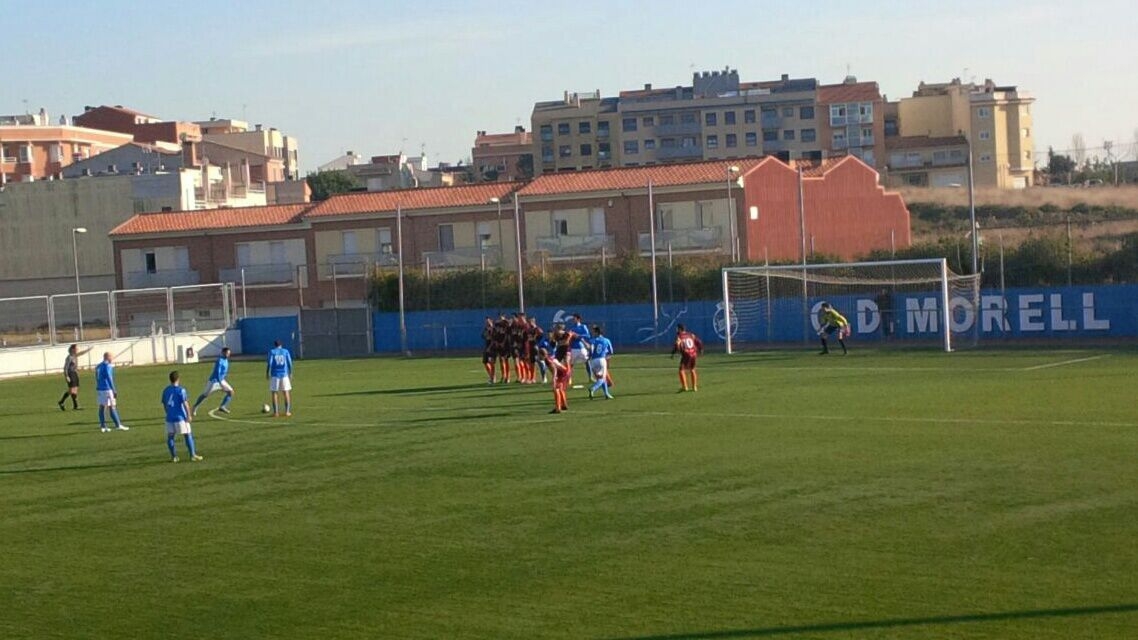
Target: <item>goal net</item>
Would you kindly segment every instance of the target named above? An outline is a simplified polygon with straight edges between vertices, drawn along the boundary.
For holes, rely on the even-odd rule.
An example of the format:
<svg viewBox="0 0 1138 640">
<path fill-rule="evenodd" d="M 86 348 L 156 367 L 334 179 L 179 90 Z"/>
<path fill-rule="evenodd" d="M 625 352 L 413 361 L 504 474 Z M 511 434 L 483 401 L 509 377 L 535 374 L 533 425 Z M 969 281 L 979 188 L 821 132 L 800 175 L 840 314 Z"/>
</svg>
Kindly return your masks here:
<svg viewBox="0 0 1138 640">
<path fill-rule="evenodd" d="M 858 342 L 871 342 L 881 345 L 909 345 L 942 346 L 945 351 L 976 344 L 978 326 L 976 312 L 979 307 L 979 276 L 961 276 L 950 271 L 943 259 L 724 268 L 722 272 L 723 308 L 726 312 L 721 315 L 728 354 L 763 346 L 814 343 L 820 328 L 819 313 L 823 302 L 828 302 L 849 321 L 852 339 Z"/>
</svg>

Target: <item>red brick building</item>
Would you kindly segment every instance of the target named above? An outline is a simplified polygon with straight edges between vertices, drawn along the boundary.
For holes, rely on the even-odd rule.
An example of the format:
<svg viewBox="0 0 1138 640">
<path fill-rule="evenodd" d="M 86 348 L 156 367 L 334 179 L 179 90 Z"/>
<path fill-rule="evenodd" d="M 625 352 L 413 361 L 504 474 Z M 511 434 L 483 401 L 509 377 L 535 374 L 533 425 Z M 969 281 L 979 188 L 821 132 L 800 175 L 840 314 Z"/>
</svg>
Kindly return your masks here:
<svg viewBox="0 0 1138 640">
<path fill-rule="evenodd" d="M 202 138 L 202 133 L 199 125 L 189 122 L 163 121 L 156 117 L 126 108 L 120 105 L 112 106 L 103 105 L 98 107 L 86 106 L 84 113 L 74 117 L 73 121 L 76 126 L 128 134 L 133 136 L 135 142 L 144 143 L 166 142 L 178 144 L 186 142 L 199 142 Z"/>
</svg>

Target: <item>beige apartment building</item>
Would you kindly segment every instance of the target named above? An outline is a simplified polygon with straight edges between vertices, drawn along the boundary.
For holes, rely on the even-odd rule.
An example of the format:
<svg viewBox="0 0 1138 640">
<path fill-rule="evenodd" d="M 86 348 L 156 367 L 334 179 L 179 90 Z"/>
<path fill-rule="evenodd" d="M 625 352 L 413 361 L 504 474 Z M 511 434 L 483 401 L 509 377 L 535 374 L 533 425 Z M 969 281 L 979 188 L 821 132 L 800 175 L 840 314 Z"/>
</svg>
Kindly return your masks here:
<svg viewBox="0 0 1138 640">
<path fill-rule="evenodd" d="M 618 98 L 602 98 L 598 90 L 590 93 L 565 93 L 562 100 L 536 103 L 532 114 L 535 174 L 620 166 L 618 156 L 615 152 L 620 139 L 619 130 Z"/>
<path fill-rule="evenodd" d="M 300 179 L 298 153 L 298 143 L 296 138 L 285 134 L 273 127 L 265 128 L 259 124 L 254 125 L 252 130 L 247 122 L 229 119 L 219 119 L 213 118 L 207 121 L 194 122 L 201 130 L 203 141 L 262 155 L 277 162 L 265 165 L 268 170 L 265 179 L 268 183 Z M 279 163 L 279 170 L 273 167 Z"/>
<path fill-rule="evenodd" d="M 478 178 L 483 181 L 491 181 L 506 182 L 531 178 L 534 172 L 533 135 L 520 125 L 511 133 L 488 133 L 484 131 L 478 131 L 471 153 L 473 167 Z"/>
<path fill-rule="evenodd" d="M 913 144 L 905 138 L 920 137 L 942 141 L 943 151 L 950 155 L 959 144 L 958 136 L 962 136 L 971 149 L 975 186 L 991 188 L 1025 188 L 1033 185 L 1034 159 L 1034 137 L 1031 107 L 1035 98 L 1013 86 L 1000 86 L 988 79 L 982 84 L 964 83 L 957 77 L 950 82 L 935 84 L 921 83 L 911 97 L 896 102 L 896 129 L 898 136 L 886 141 L 891 160 L 902 147 L 909 153 Z M 922 179 L 907 166 L 904 181 L 911 184 Z M 925 176 L 924 184 L 936 185 L 931 176 Z M 896 169 L 890 162 L 890 175 Z"/>
</svg>

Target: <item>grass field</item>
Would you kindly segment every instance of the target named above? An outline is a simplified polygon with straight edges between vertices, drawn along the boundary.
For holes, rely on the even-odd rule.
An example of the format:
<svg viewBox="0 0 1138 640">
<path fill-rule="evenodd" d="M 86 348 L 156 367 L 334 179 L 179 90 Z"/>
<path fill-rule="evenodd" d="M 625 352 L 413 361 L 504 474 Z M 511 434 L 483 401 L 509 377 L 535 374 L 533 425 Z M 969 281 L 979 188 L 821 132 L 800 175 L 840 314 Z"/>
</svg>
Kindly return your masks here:
<svg viewBox="0 0 1138 640">
<path fill-rule="evenodd" d="M 646 640 L 746 638 L 1138 638 L 1138 415 L 1134 387 L 1138 351 L 1063 350 L 943 353 L 854 351 L 847 357 L 789 353 L 704 357 L 699 393 L 678 394 L 673 362 L 660 355 L 617 356 L 615 401 L 590 400 L 573 390 L 568 413 L 554 417 L 546 388 L 486 385 L 477 359 L 302 361 L 297 363 L 295 418 L 286 422 L 261 416 L 265 384 L 261 363 L 236 362 L 232 379 L 238 393 L 229 420 L 200 415 L 194 428 L 204 463 L 168 463 L 158 399 L 168 368 L 120 369 L 121 411 L 131 432 L 98 433 L 90 375 L 84 374 L 85 412 L 58 412 L 61 379 L 0 381 L 0 638 L 576 638 Z M 193 396 L 209 372 L 203 363 L 182 370 Z"/>
</svg>

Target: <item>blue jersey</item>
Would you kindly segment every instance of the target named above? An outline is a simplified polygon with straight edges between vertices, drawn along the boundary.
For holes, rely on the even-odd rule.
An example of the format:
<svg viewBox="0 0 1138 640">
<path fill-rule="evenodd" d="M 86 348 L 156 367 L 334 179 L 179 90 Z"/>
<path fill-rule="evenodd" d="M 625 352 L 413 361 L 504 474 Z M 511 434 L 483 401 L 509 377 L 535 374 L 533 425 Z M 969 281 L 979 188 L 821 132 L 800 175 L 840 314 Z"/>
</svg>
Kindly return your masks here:
<svg viewBox="0 0 1138 640">
<path fill-rule="evenodd" d="M 97 391 L 115 391 L 114 375 L 113 364 L 103 361 L 95 368 L 96 388 Z"/>
<path fill-rule="evenodd" d="M 591 344 L 590 357 L 595 359 L 598 358 L 604 358 L 610 356 L 614 353 L 613 346 L 610 340 L 603 336 L 598 336 L 592 339 Z"/>
<path fill-rule="evenodd" d="M 219 383 L 225 380 L 229 367 L 229 359 L 224 357 L 219 357 L 216 361 L 213 370 L 209 379 L 210 382 L 217 382 Z"/>
<path fill-rule="evenodd" d="M 172 423 L 188 421 L 188 417 L 186 407 L 188 400 L 188 395 L 186 390 L 179 385 L 171 384 L 165 388 L 162 394 L 162 403 L 165 409 L 166 421 Z"/>
<path fill-rule="evenodd" d="M 271 377 L 280 378 L 291 375 L 292 367 L 292 360 L 290 352 L 285 347 L 277 347 L 270 350 L 268 357 L 268 372 Z"/>
<path fill-rule="evenodd" d="M 583 342 L 589 342 L 590 336 L 588 328 L 585 324 L 579 323 L 567 327 L 567 329 L 577 336 L 570 341 L 570 349 L 578 349 L 582 347 Z"/>
</svg>

